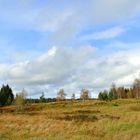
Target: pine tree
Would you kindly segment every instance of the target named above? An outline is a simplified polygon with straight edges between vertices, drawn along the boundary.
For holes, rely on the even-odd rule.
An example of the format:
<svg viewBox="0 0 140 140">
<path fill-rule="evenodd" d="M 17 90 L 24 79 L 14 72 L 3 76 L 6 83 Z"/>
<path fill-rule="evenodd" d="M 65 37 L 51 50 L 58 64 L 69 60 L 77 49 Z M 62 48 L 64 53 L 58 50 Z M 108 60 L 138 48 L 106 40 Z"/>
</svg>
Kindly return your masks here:
<svg viewBox="0 0 140 140">
<path fill-rule="evenodd" d="M 9 86 L 10 85 L 5 85 L 7 86 L 3 85 L 0 91 L 0 105 L 2 106 L 6 105 L 10 105 L 14 99 L 14 96 L 12 90 Z"/>
</svg>

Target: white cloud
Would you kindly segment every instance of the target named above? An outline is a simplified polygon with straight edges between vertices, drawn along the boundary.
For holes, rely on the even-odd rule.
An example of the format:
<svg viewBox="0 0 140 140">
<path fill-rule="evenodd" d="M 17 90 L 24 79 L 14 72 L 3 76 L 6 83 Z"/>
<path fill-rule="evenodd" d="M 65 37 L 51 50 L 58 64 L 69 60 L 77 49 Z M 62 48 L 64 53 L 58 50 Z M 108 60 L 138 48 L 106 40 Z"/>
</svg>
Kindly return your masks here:
<svg viewBox="0 0 140 140">
<path fill-rule="evenodd" d="M 125 29 L 121 27 L 115 27 L 102 31 L 98 32 L 94 32 L 94 33 L 82 36 L 82 39 L 87 40 L 99 40 L 106 39 L 110 39 L 120 36 L 124 31 L 125 33 Z"/>
<path fill-rule="evenodd" d="M 100 0 L 102 1 L 96 0 L 94 1 L 90 0 L 85 1 L 87 2 L 83 2 L 79 1 L 79 3 L 73 2 L 77 4 L 78 5 L 71 4 L 67 5 L 67 2 L 65 2 L 61 3 L 63 7 L 61 11 L 57 6 L 57 4 L 55 5 L 44 4 L 42 7 L 37 6 L 35 2 L 31 2 L 27 4 L 27 6 L 21 4 L 17 5 L 19 6 L 17 9 L 16 4 L 9 5 L 13 7 L 14 8 L 10 8 L 4 3 L 1 4 L 1 10 L 0 15 L 1 19 L 0 19 L 2 23 L 8 23 L 13 28 L 19 28 L 44 32 L 48 31 L 53 33 L 58 32 L 59 32 L 61 37 L 61 33 L 67 31 L 67 30 L 71 31 L 75 34 L 77 30 L 80 30 L 79 26 L 84 28 L 85 24 L 94 26 L 93 25 L 96 23 L 100 23 L 109 22 L 112 20 L 114 21 L 120 19 L 126 19 L 127 17 L 134 16 L 135 14 L 140 12 L 140 2 L 137 0 L 130 1 L 126 0 L 111 0 L 113 1 L 107 0 Z M 3 8 L 3 5 L 5 5 L 5 8 Z M 7 8 L 6 10 L 4 9 Z"/>
<path fill-rule="evenodd" d="M 11 65 L 4 65 L 3 68 L 5 70 L 1 71 L 0 76 L 3 77 L 3 71 L 5 71 L 6 69 L 7 75 L 3 78 L 7 78 L 7 80 L 9 83 L 20 84 L 32 84 L 53 84 L 61 82 L 66 78 L 72 75 L 74 71 L 76 71 L 78 68 L 79 67 L 85 63 L 94 51 L 95 50 L 93 47 L 87 46 L 86 47 L 74 48 L 57 48 L 57 49 L 54 47 L 46 53 L 41 56 L 38 58 L 32 61 L 28 61 L 15 64 Z"/>
<path fill-rule="evenodd" d="M 91 90 L 94 94 L 94 96 L 101 90 L 108 88 L 112 82 L 116 82 L 117 85 L 122 85 L 126 86 L 131 85 L 134 79 L 138 74 L 140 70 L 140 58 L 139 53 L 140 49 L 136 49 L 134 48 L 126 51 L 116 52 L 113 54 L 105 56 L 97 56 L 95 52 L 95 47 L 85 46 L 87 47 L 74 48 L 70 48 L 62 47 L 60 48 L 54 47 L 46 53 L 42 54 L 41 56 L 36 59 L 32 61 L 28 61 L 9 65 L 1 64 L 0 77 L 8 83 L 14 87 L 15 91 L 17 87 L 23 88 L 23 87 L 27 88 L 32 95 L 36 95 L 41 93 L 43 91 L 47 92 L 49 97 L 55 97 L 56 91 L 60 88 L 64 88 L 69 95 L 76 92 L 77 96 L 82 88 L 87 88 Z"/>
<path fill-rule="evenodd" d="M 127 18 L 132 17 L 136 14 L 140 12 L 140 1 L 136 0 L 131 1 L 125 0 L 100 0 L 100 1 L 98 0 L 94 1 L 90 0 L 92 1 L 91 8 L 91 16 L 93 17 L 93 21 L 96 23 L 103 23 L 108 22 L 121 20 L 125 20 Z"/>
<path fill-rule="evenodd" d="M 44 44 L 48 44 L 49 47 L 54 45 L 61 46 L 66 46 L 70 45 L 73 40 L 78 42 L 78 39 L 76 35 L 80 33 L 84 29 L 88 26 L 95 27 L 96 24 L 102 24 L 106 22 L 109 23 L 117 21 L 117 22 L 121 19 L 125 20 L 130 17 L 137 15 L 140 11 L 140 2 L 137 0 L 130 1 L 126 0 L 111 0 L 113 1 L 107 0 L 88 0 L 85 2 L 78 1 L 78 2 L 73 1 L 69 3 L 65 1 L 62 1 L 61 6 L 64 7 L 60 10 L 58 1 L 42 5 L 41 7 L 37 5 L 37 3 L 33 1 L 29 2 L 24 2 L 27 4 L 18 4 L 18 9 L 16 4 L 12 3 L 9 7 L 7 3 L 0 4 L 0 21 L 4 24 L 6 29 L 8 28 L 12 29 L 20 29 L 30 31 L 35 31 L 39 32 L 44 36 L 44 40 L 41 39 L 41 43 L 44 41 Z M 85 36 L 85 38 L 96 39 L 102 39 L 102 38 L 106 39 L 113 38 L 121 34 L 125 30 L 120 27 L 116 27 L 116 28 L 108 30 L 101 32 L 96 32 L 90 35 Z M 47 35 L 45 36 L 45 32 Z"/>
<path fill-rule="evenodd" d="M 140 50 L 139 48 L 139 43 L 135 44 L 127 44 L 117 43 L 107 47 L 126 48 L 125 51 L 120 51 L 110 55 L 106 56 L 105 55 L 99 56 L 94 52 L 95 48 L 89 46 L 83 47 L 67 48 L 69 47 L 54 47 L 47 52 L 43 54 L 35 59 L 16 63 L 12 64 L 0 64 L 0 76 L 1 80 L 13 85 L 15 87 L 15 91 L 19 87 L 27 87 L 31 93 L 35 94 L 41 91 L 47 87 L 47 91 L 50 95 L 54 95 L 57 89 L 62 87 L 66 89 L 68 93 L 78 91 L 82 88 L 88 88 L 95 91 L 94 93 L 104 88 L 108 88 L 113 81 L 116 81 L 117 84 L 130 84 L 133 79 L 131 75 L 137 75 L 140 68 L 140 59 L 139 54 Z M 130 1 L 126 0 L 93 0 L 87 0 L 85 3 L 79 1 L 79 5 L 75 4 L 65 6 L 66 3 L 61 3 L 62 9 L 57 7 L 57 1 L 55 5 L 51 6 L 45 5 L 42 7 L 40 7 L 31 2 L 24 5 L 24 8 L 21 4 L 17 9 L 17 5 L 13 4 L 7 7 L 7 5 L 0 4 L 0 22 L 4 24 L 5 29 L 9 28 L 11 30 L 19 29 L 31 31 L 36 31 L 41 33 L 41 35 L 48 34 L 44 38 L 46 47 L 46 42 L 50 45 L 49 47 L 54 45 L 59 46 L 65 46 L 70 43 L 74 40 L 76 45 L 77 34 L 81 33 L 81 31 L 86 30 L 87 25 L 93 28 L 97 24 L 109 23 L 122 20 L 125 20 L 136 15 L 136 14 L 140 12 L 140 2 L 137 0 Z M 83 39 L 93 40 L 108 39 L 114 38 L 120 35 L 127 30 L 123 29 L 120 22 L 120 26 L 115 27 L 107 30 L 83 36 Z M 9 47 L 8 45 L 9 54 L 15 55 L 16 48 L 13 52 L 13 47 Z"/>
</svg>

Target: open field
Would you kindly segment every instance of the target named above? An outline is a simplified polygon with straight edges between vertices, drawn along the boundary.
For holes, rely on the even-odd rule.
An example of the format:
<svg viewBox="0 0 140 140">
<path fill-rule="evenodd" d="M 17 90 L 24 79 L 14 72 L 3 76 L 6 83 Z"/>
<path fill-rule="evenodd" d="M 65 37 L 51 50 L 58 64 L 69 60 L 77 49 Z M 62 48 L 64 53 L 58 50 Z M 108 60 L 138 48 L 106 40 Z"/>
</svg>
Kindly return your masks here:
<svg viewBox="0 0 140 140">
<path fill-rule="evenodd" d="M 106 102 L 93 100 L 87 101 L 67 101 L 51 103 L 41 104 L 33 104 L 28 107 L 25 112 L 15 112 L 15 107 L 11 106 L 2 108 L 0 108 L 1 112 L 0 117 L 0 140 L 60 140 L 140 140 L 140 100 L 132 99 L 127 99 L 125 100 L 118 100 L 110 102 Z"/>
</svg>

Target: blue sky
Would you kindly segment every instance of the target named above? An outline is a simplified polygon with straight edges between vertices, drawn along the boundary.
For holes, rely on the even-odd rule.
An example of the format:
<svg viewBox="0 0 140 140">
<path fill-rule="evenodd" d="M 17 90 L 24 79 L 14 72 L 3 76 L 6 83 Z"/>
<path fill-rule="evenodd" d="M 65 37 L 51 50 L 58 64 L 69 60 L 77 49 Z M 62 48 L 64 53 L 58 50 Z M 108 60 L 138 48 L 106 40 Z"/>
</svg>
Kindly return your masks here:
<svg viewBox="0 0 140 140">
<path fill-rule="evenodd" d="M 80 0 L 74 1 L 76 0 L 67 1 L 69 0 L 41 0 L 43 1 L 35 0 L 0 0 L 0 53 L 1 51 L 0 60 L 0 83 L 3 84 L 9 83 L 12 87 L 15 94 L 24 88 L 33 97 L 39 97 L 43 91 L 46 97 L 55 97 L 57 92 L 60 88 L 64 88 L 69 98 L 73 92 L 78 97 L 81 89 L 86 88 L 90 90 L 93 97 L 96 97 L 98 92 L 101 90 L 109 88 L 112 82 L 119 86 L 130 86 L 134 79 L 138 77 L 140 72 L 140 29 L 140 2 L 137 0 L 130 1 L 126 0 Z"/>
</svg>

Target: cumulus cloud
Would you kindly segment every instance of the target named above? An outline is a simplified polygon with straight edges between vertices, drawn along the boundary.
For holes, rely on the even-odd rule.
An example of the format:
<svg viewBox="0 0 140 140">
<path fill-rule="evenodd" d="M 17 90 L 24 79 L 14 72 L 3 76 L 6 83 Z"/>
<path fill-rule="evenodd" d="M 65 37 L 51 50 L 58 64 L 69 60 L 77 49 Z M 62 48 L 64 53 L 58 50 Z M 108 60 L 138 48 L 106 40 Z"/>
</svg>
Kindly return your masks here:
<svg viewBox="0 0 140 140">
<path fill-rule="evenodd" d="M 90 46 L 73 48 L 63 47 L 55 47 L 51 48 L 48 52 L 43 54 L 39 57 L 32 61 L 28 61 L 9 65 L 1 64 L 0 77 L 8 83 L 14 86 L 27 87 L 33 96 L 40 92 L 44 90 L 48 93 L 50 93 L 49 96 L 55 96 L 56 92 L 59 88 L 64 88 L 69 94 L 74 92 L 78 93 L 83 88 L 87 88 L 92 91 L 94 96 L 101 90 L 105 88 L 109 88 L 112 82 L 114 82 L 118 85 L 130 86 L 132 82 L 138 75 L 140 67 L 140 63 L 139 49 L 133 50 L 123 51 L 117 52 L 111 55 L 101 56 L 97 56 L 96 53 L 95 48 Z"/>
<path fill-rule="evenodd" d="M 95 50 L 93 47 L 87 46 L 86 47 L 74 48 L 63 48 L 65 47 L 58 48 L 54 47 L 51 49 L 49 51 L 38 58 L 32 61 L 28 61 L 10 65 L 4 65 L 0 75 L 3 77 L 3 70 L 4 71 L 8 74 L 3 78 L 7 78 L 7 79 L 9 83 L 20 84 L 32 84 L 30 85 L 37 84 L 59 84 L 60 80 L 62 83 L 64 79 L 72 75 L 74 71 L 75 71 L 89 59 Z M 8 68 L 5 67 L 7 66 Z"/>
</svg>

